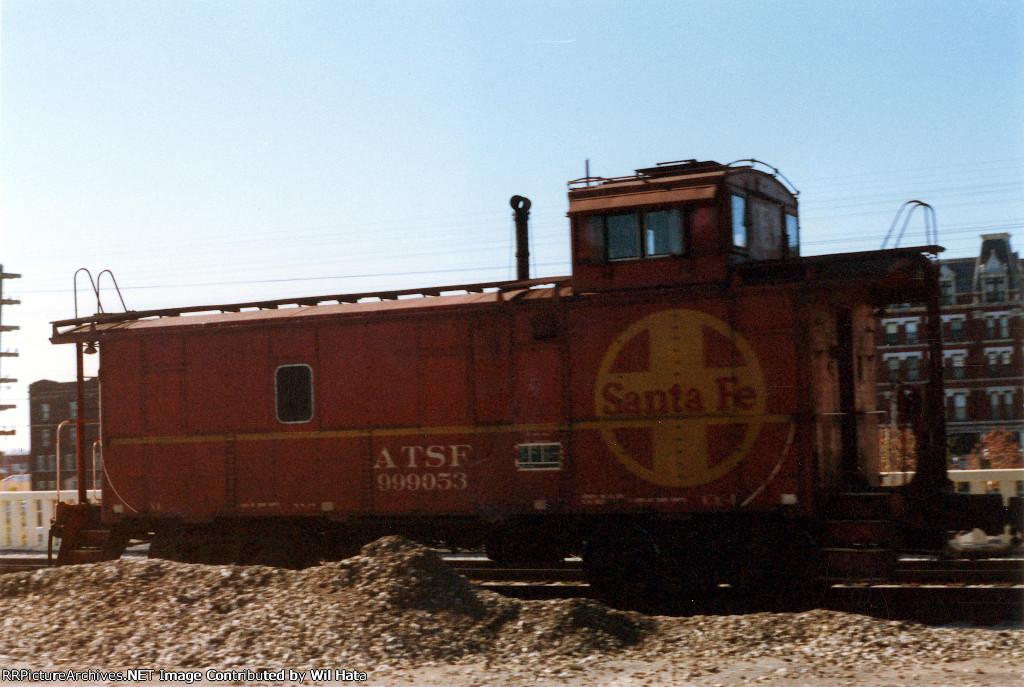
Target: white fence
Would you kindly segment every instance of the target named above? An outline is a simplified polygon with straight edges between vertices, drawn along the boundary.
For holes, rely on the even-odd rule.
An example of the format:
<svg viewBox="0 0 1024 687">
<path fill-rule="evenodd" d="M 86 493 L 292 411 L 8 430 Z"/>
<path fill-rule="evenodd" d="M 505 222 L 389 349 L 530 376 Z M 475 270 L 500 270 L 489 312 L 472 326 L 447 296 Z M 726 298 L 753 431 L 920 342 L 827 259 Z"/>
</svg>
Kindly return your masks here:
<svg viewBox="0 0 1024 687">
<path fill-rule="evenodd" d="M 954 490 L 961 493 L 981 494 L 990 493 L 1001 493 L 1005 506 L 1011 496 L 1024 496 L 1024 469 L 979 469 L 977 470 L 948 470 L 949 479 L 954 483 Z M 886 486 L 894 486 L 907 483 L 912 479 L 914 473 L 895 472 L 891 473 L 882 473 L 882 484 Z"/>
<path fill-rule="evenodd" d="M 58 491 L 16 491 L 0 492 L 0 550 L 46 550 L 49 527 L 54 514 Z M 60 493 L 60 501 L 70 503 L 77 503 L 77 489 L 63 489 Z M 90 501 L 98 502 L 101 495 L 99 490 L 89 490 L 88 495 Z"/>
</svg>

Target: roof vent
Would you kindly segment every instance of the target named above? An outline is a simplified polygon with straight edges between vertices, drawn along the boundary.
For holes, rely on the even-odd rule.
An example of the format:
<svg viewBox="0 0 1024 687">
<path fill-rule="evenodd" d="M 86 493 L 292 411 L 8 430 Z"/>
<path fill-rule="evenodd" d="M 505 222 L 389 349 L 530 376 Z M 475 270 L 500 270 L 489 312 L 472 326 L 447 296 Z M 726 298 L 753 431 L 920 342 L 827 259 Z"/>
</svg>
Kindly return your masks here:
<svg viewBox="0 0 1024 687">
<path fill-rule="evenodd" d="M 714 161 L 698 161 L 695 159 L 658 163 L 655 167 L 638 169 L 636 171 L 638 175 L 650 177 L 659 177 L 683 174 L 689 174 L 707 171 L 713 171 L 725 168 L 726 166 Z"/>
</svg>

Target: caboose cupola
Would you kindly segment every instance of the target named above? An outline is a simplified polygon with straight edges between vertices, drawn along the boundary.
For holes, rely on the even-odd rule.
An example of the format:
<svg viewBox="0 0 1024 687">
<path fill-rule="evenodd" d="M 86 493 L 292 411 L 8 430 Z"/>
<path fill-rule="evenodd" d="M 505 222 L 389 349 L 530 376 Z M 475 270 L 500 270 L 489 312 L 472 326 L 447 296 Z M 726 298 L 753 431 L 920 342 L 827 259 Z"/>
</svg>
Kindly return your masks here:
<svg viewBox="0 0 1024 687">
<path fill-rule="evenodd" d="M 724 165 L 716 162 L 689 160 L 636 170 L 635 175 L 610 179 L 590 177 L 570 182 L 569 198 L 573 248 L 573 284 L 578 291 L 601 291 L 726 280 L 729 266 L 744 261 L 782 259 L 799 255 L 799 237 L 796 195 L 773 175 L 746 165 Z"/>
</svg>

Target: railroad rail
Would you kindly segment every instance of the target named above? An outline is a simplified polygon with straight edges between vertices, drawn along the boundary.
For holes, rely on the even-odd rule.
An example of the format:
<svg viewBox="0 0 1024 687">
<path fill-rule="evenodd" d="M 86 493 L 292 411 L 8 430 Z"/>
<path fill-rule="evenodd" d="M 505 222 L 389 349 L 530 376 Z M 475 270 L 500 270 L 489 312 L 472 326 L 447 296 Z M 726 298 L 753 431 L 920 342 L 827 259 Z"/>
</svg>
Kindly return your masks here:
<svg viewBox="0 0 1024 687">
<path fill-rule="evenodd" d="M 675 607 L 665 604 L 641 610 L 663 614 L 736 614 L 767 610 L 775 611 L 820 607 L 893 619 L 916 620 L 934 623 L 966 622 L 980 625 L 1024 621 L 1024 556 L 977 559 L 968 558 L 904 557 L 899 560 L 892 582 L 883 584 L 832 584 L 816 597 L 767 600 L 746 595 L 740 590 L 723 585 L 699 602 L 688 601 Z M 500 566 L 482 555 L 445 555 L 446 562 L 482 588 L 514 598 L 533 600 L 584 598 L 594 597 L 578 559 L 566 559 L 563 563 L 541 568 L 511 568 Z M 45 554 L 0 554 L 0 573 L 31 571 L 47 567 Z M 140 558 L 147 555 L 144 550 L 128 552 L 127 557 Z"/>
<path fill-rule="evenodd" d="M 893 575 L 892 585 L 941 585 L 954 586 L 983 585 L 1024 586 L 1024 556 L 997 558 L 963 558 L 903 557 L 899 559 Z M 544 567 L 503 567 L 482 556 L 463 556 L 445 556 L 446 562 L 473 582 L 495 584 L 501 583 L 518 584 L 561 584 L 586 585 L 585 576 L 580 559 L 566 559 L 563 563 Z M 0 555 L 0 574 L 41 569 L 47 567 L 46 555 L 37 553 L 10 553 Z M 131 558 L 147 557 L 146 550 L 126 552 L 125 556 Z M 844 585 L 860 589 L 864 585 Z"/>
</svg>

